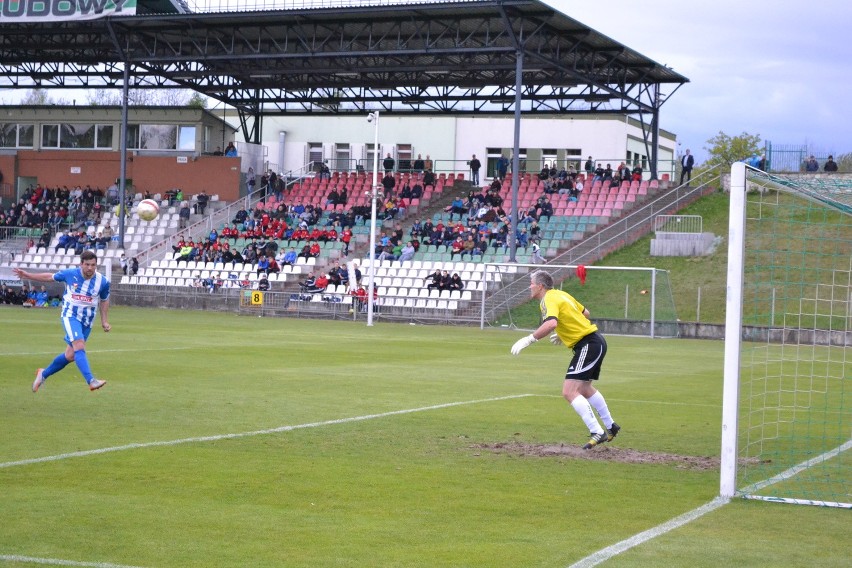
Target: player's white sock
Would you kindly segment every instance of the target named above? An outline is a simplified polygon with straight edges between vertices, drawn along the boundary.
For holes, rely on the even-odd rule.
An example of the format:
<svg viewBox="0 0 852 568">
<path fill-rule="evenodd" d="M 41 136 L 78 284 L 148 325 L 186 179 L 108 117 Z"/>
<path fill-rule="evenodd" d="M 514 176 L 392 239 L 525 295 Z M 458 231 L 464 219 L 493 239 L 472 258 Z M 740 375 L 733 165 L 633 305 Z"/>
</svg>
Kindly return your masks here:
<svg viewBox="0 0 852 568">
<path fill-rule="evenodd" d="M 607 429 L 611 428 L 613 421 L 605 400 L 599 390 L 593 396 L 588 398 L 588 402 L 594 407 L 601 419 Z"/>
<path fill-rule="evenodd" d="M 591 405 L 585 397 L 578 395 L 571 403 L 572 406 L 577 413 L 581 418 L 591 433 L 603 434 L 603 430 L 597 420 Z"/>
</svg>

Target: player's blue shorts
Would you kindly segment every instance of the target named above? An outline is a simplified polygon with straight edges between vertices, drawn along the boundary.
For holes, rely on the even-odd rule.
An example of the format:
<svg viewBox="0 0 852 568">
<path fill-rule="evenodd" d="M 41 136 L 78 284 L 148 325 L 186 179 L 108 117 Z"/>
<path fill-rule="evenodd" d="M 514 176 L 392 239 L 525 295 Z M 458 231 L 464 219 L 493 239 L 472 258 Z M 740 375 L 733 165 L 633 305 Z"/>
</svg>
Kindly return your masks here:
<svg viewBox="0 0 852 568">
<path fill-rule="evenodd" d="M 65 332 L 65 340 L 68 345 L 71 345 L 73 341 L 81 339 L 87 341 L 91 331 L 91 327 L 85 326 L 78 320 L 74 318 L 61 318 L 62 325 Z"/>
<path fill-rule="evenodd" d="M 580 339 L 573 348 L 574 354 L 565 376 L 566 381 L 568 379 L 586 381 L 598 380 L 600 375 L 601 367 L 607 351 L 607 345 L 603 336 L 598 332 L 594 332 Z"/>
</svg>

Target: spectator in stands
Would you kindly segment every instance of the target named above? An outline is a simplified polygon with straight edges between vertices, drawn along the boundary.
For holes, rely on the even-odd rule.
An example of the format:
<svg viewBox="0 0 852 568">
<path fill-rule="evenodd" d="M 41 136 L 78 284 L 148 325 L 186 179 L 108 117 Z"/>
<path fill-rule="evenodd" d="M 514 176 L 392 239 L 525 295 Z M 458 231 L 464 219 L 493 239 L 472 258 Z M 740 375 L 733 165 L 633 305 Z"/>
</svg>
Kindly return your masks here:
<svg viewBox="0 0 852 568">
<path fill-rule="evenodd" d="M 381 185 L 383 186 L 384 190 L 384 198 L 386 199 L 392 196 L 393 192 L 396 182 L 392 172 L 387 172 L 381 181 Z"/>
<path fill-rule="evenodd" d="M 643 171 L 642 166 L 638 164 L 633 168 L 632 173 L 632 181 L 642 181 Z"/>
<path fill-rule="evenodd" d="M 435 185 L 436 179 L 435 175 L 428 167 L 423 176 L 423 184 L 424 188 L 429 186 L 434 187 Z"/>
<path fill-rule="evenodd" d="M 260 277 L 257 283 L 257 289 L 261 291 L 268 291 L 270 288 L 270 284 L 268 279 L 265 274 Z"/>
<path fill-rule="evenodd" d="M 395 164 L 395 160 L 394 160 L 389 152 L 386 157 L 382 163 L 384 171 L 386 176 L 393 173 Z"/>
<path fill-rule="evenodd" d="M 616 176 L 619 182 L 626 181 L 630 182 L 632 174 L 630 169 L 625 162 L 621 162 L 618 167 L 616 172 Z"/>
<path fill-rule="evenodd" d="M 310 245 L 309 251 L 310 257 L 317 258 L 320 256 L 321 250 L 319 243 L 316 241 L 312 241 Z"/>
<path fill-rule="evenodd" d="M 592 156 L 588 156 L 588 158 L 584 165 L 584 170 L 586 174 L 587 179 L 591 177 L 595 169 L 594 161 Z"/>
<path fill-rule="evenodd" d="M 402 249 L 399 258 L 400 262 L 411 261 L 416 253 L 416 250 L 411 241 L 408 241 L 406 245 Z"/>
<path fill-rule="evenodd" d="M 332 187 L 332 188 L 326 197 L 325 204 L 327 206 L 334 206 L 338 203 L 339 199 L 339 194 L 336 189 L 336 187 Z"/>
<path fill-rule="evenodd" d="M 137 257 L 133 257 L 130 261 L 129 266 L 129 271 L 131 276 L 133 276 L 137 275 L 139 267 L 139 262 Z"/>
<path fill-rule="evenodd" d="M 525 248 L 529 245 L 529 238 L 526 227 L 520 227 L 516 232 L 516 236 L 517 246 Z"/>
<path fill-rule="evenodd" d="M 833 155 L 829 155 L 827 160 L 824 165 L 824 172 L 838 172 L 838 167 L 837 163 L 833 160 Z"/>
<path fill-rule="evenodd" d="M 694 156 L 691 154 L 690 149 L 686 149 L 685 153 L 681 159 L 681 166 L 682 168 L 680 180 L 680 184 L 683 185 L 685 176 L 688 184 L 691 180 L 691 173 L 694 166 Z"/>
<path fill-rule="evenodd" d="M 819 172 L 819 166 L 815 156 L 811 155 L 805 162 L 805 172 Z"/>
<path fill-rule="evenodd" d="M 58 253 L 61 248 L 64 251 L 74 246 L 70 242 L 71 238 L 70 235 L 63 232 L 60 232 L 57 238 L 57 243 L 55 247 L 55 253 Z"/>
<path fill-rule="evenodd" d="M 451 247 L 451 259 L 455 259 L 455 255 L 459 254 L 459 255 L 463 252 L 464 248 L 464 242 L 459 234 L 452 242 Z"/>
<path fill-rule="evenodd" d="M 443 291 L 444 290 L 450 290 L 451 281 L 451 277 L 447 270 L 442 270 L 440 278 L 439 290 Z"/>
<path fill-rule="evenodd" d="M 123 274 L 127 275 L 128 273 L 128 260 L 125 254 L 123 253 L 122 253 L 119 259 L 120 268 L 121 268 Z"/>
<path fill-rule="evenodd" d="M 471 160 L 467 163 L 470 169 L 471 177 L 471 183 L 475 186 L 479 184 L 479 172 L 481 168 L 481 162 L 477 158 L 475 154 L 473 154 Z"/>
<path fill-rule="evenodd" d="M 461 291 L 464 287 L 464 283 L 459 274 L 456 272 L 451 276 L 449 283 L 449 291 Z"/>
<path fill-rule="evenodd" d="M 424 171 L 425 167 L 425 163 L 423 159 L 421 154 L 418 154 L 417 159 L 413 163 L 412 168 L 413 172 L 420 173 Z"/>
<path fill-rule="evenodd" d="M 200 193 L 196 197 L 195 212 L 203 216 L 209 201 L 209 197 L 206 193 L 206 191 L 202 189 Z"/>
<path fill-rule="evenodd" d="M 463 198 L 461 195 L 455 197 L 451 204 L 447 209 L 449 213 L 449 221 L 452 221 L 454 214 L 458 214 L 460 220 L 468 211 Z"/>
<path fill-rule="evenodd" d="M 509 159 L 503 154 L 497 159 L 496 166 L 496 176 L 501 182 L 506 179 L 509 167 Z"/>
<path fill-rule="evenodd" d="M 186 201 L 182 201 L 180 205 L 178 216 L 179 216 L 179 228 L 184 230 L 187 226 L 190 216 L 191 212 L 190 213 L 189 203 Z"/>
<path fill-rule="evenodd" d="M 464 245 L 462 250 L 459 256 L 460 259 L 464 258 L 464 254 L 468 254 L 472 260 L 475 249 L 476 251 L 476 243 L 473 234 L 468 234 L 466 239 L 464 241 Z"/>
<path fill-rule="evenodd" d="M 248 213 L 245 207 L 241 207 L 237 212 L 232 222 L 233 225 L 242 224 L 248 217 Z"/>
<path fill-rule="evenodd" d="M 223 154 L 227 157 L 237 157 L 238 153 L 236 148 L 233 142 L 229 142 Z"/>
<path fill-rule="evenodd" d="M 436 268 L 433 273 L 426 277 L 427 287 L 428 290 L 436 289 L 440 289 L 441 277 L 441 270 Z"/>
<path fill-rule="evenodd" d="M 532 244 L 531 253 L 531 261 L 533 264 L 537 264 L 541 263 L 542 264 L 546 262 L 540 251 L 540 244 L 535 240 Z"/>
<path fill-rule="evenodd" d="M 260 256 L 258 260 L 256 267 L 256 272 L 258 275 L 267 273 L 269 266 L 269 258 L 266 256 Z"/>
</svg>

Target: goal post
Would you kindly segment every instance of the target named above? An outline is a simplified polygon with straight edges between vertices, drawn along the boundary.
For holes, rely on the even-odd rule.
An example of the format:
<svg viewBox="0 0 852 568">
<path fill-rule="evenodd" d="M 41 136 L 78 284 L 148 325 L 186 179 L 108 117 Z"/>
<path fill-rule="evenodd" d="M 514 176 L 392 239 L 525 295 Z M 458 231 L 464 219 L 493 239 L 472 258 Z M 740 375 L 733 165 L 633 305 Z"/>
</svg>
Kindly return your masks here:
<svg viewBox="0 0 852 568">
<path fill-rule="evenodd" d="M 846 405 L 852 366 L 852 180 L 815 176 L 776 176 L 738 164 L 732 165 L 729 232 L 721 444 L 720 496 L 852 508 L 849 488 L 852 459 L 852 413 Z"/>
</svg>

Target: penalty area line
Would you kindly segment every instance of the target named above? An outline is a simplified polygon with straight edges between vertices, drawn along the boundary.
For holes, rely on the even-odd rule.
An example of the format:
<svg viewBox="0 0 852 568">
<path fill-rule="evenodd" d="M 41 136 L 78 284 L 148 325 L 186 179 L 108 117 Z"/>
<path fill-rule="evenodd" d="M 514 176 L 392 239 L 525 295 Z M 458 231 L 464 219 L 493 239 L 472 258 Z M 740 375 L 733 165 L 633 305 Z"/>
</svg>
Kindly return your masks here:
<svg viewBox="0 0 852 568">
<path fill-rule="evenodd" d="M 617 555 L 643 543 L 671 531 L 697 519 L 729 503 L 731 498 L 719 496 L 708 503 L 653 528 L 642 532 L 620 542 L 598 551 L 571 565 L 570 568 L 591 568 L 612 558 Z M 840 446 L 794 466 L 766 480 L 756 483 L 744 488 L 741 492 L 752 492 L 790 478 L 809 466 L 831 459 L 839 454 L 852 448 L 852 439 Z"/>
<path fill-rule="evenodd" d="M 272 434 L 297 430 L 350 423 L 395 416 L 462 406 L 522 398 L 535 396 L 531 394 L 517 394 L 491 398 L 446 403 L 416 408 L 337 419 L 294 425 L 288 425 L 267 429 L 236 433 L 184 438 L 173 440 L 138 443 L 66 453 L 49 456 L 0 463 L 0 469 L 94 455 L 145 448 L 173 446 L 182 444 L 208 442 Z"/>
</svg>

